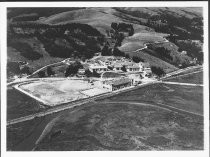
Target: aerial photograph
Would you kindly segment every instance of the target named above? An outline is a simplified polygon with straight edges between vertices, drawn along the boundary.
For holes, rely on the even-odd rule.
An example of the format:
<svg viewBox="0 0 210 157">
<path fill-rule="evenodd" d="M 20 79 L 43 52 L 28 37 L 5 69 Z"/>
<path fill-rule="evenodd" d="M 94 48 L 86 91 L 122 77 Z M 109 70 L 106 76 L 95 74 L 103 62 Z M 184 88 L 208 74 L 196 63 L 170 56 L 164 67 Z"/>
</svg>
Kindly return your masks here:
<svg viewBox="0 0 210 157">
<path fill-rule="evenodd" d="M 7 73 L 6 77 L 7 83 L 6 93 L 7 97 L 6 112 L 6 151 L 126 151 L 130 150 L 137 151 L 145 151 L 158 150 L 162 151 L 175 150 L 204 150 L 204 129 L 203 70 L 204 56 L 203 52 L 204 34 L 203 7 L 70 7 L 7 7 Z"/>
</svg>

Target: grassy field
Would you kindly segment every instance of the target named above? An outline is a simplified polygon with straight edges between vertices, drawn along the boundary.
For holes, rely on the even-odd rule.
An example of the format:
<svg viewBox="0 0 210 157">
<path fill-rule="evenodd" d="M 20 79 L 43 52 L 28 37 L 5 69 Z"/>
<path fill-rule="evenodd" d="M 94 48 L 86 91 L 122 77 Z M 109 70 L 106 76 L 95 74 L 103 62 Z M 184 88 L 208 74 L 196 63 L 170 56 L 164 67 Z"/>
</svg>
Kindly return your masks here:
<svg viewBox="0 0 210 157">
<path fill-rule="evenodd" d="M 136 56 L 141 58 L 142 59 L 146 62 L 149 62 L 151 66 L 154 66 L 162 68 L 167 73 L 177 70 L 179 69 L 173 65 L 166 62 L 156 57 L 149 54 L 143 50 L 143 51 L 134 52 L 126 53 L 130 55 L 130 57 Z"/>
<path fill-rule="evenodd" d="M 188 75 L 180 76 L 176 78 L 168 79 L 165 81 L 176 82 L 188 83 L 203 84 L 203 72 L 199 72 L 197 73 L 190 74 Z"/>
<path fill-rule="evenodd" d="M 11 120 L 12 119 L 17 118 L 28 115 L 44 110 L 44 108 L 41 103 L 38 102 L 26 95 L 21 93 L 18 91 L 13 89 L 9 89 L 8 91 L 7 89 L 7 120 Z"/>
<path fill-rule="evenodd" d="M 125 38 L 122 43 L 122 45 L 119 49 L 124 52 L 130 52 L 135 51 L 146 46 L 144 44 L 148 43 L 163 42 L 164 40 L 164 38 L 163 37 L 167 35 L 165 34 L 153 32 L 139 32 L 141 33 L 137 33 L 130 37 Z"/>
<path fill-rule="evenodd" d="M 203 87 L 184 86 L 176 85 L 156 84 L 152 85 L 151 85 L 135 90 L 131 91 L 127 93 L 123 93 L 108 99 L 104 100 L 105 101 L 118 101 L 123 102 L 125 101 L 142 102 L 154 104 L 160 103 L 174 107 L 188 111 L 200 114 L 203 114 Z"/>
<path fill-rule="evenodd" d="M 22 123 L 18 123 L 13 125 L 7 126 L 7 150 L 15 150 L 17 146 L 27 138 L 35 129 L 42 121 L 42 119 L 33 119 L 35 120 L 26 121 Z M 29 143 L 28 145 L 30 145 Z"/>
<path fill-rule="evenodd" d="M 202 87 L 180 86 L 174 85 L 154 84 L 140 89 L 117 95 L 117 96 L 94 102 L 72 109 L 51 115 L 45 117 L 45 122 L 41 122 L 40 118 L 7 127 L 8 150 L 30 150 L 33 148 L 36 150 L 90 150 L 203 150 L 203 119 L 198 116 L 194 116 L 187 114 L 175 112 L 167 109 L 160 108 L 155 104 L 160 103 L 188 111 L 201 114 L 203 113 Z M 35 146 L 34 144 L 42 133 L 44 136 L 39 139 L 39 143 Z M 53 123 L 49 123 L 53 120 Z"/>
<path fill-rule="evenodd" d="M 99 102 L 94 105 L 86 107 L 70 112 L 64 114 L 57 119 L 53 126 L 49 127 L 48 133 L 45 136 L 37 146 L 35 150 L 42 151 L 50 150 L 53 151 L 60 150 L 58 151 L 98 150 L 203 150 L 203 128 L 202 119 L 179 114 L 168 110 L 152 106 L 139 105 L 123 103 L 103 103 Z"/>
<path fill-rule="evenodd" d="M 85 9 L 84 9 L 69 11 L 53 15 L 41 20 L 41 22 L 53 24 L 73 23 L 81 23 L 88 24 L 98 29 L 102 34 L 106 34 L 106 30 L 109 30 L 111 27 L 111 23 L 113 22 L 117 22 L 117 23 L 121 22 L 125 22 L 124 19 L 122 19 L 114 15 L 118 12 L 117 11 L 111 8 L 87 8 Z M 138 32 L 146 29 L 148 27 L 144 26 L 135 24 L 133 24 L 134 26 L 135 32 Z M 130 20 L 129 23 L 131 22 Z"/>
</svg>

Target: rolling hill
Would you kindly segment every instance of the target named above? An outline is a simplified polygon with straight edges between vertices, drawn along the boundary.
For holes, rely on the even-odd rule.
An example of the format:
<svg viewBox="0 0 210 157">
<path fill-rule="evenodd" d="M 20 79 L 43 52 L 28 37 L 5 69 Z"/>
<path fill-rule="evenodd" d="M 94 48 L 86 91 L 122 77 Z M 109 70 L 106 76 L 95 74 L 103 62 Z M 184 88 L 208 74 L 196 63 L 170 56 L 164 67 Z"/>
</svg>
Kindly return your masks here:
<svg viewBox="0 0 210 157">
<path fill-rule="evenodd" d="M 59 34 L 55 37 L 41 38 L 34 35 L 27 35 L 27 34 L 16 36 L 12 36 L 9 38 L 8 59 L 13 60 L 17 59 L 27 61 L 31 64 L 34 70 L 43 65 L 55 60 L 61 60 L 70 52 L 74 54 L 73 56 L 81 57 L 85 55 L 85 50 L 89 50 L 93 53 L 99 52 L 108 37 L 107 32 L 112 30 L 111 25 L 113 22 L 118 23 L 123 23 L 132 24 L 134 31 L 134 35 L 127 37 L 125 37 L 119 49 L 132 56 L 134 51 L 144 47 L 146 42 L 155 44 L 166 40 L 163 38 L 170 34 L 174 34 L 179 37 L 179 40 L 202 40 L 202 8 L 156 8 L 152 7 L 138 8 L 132 7 L 134 8 L 8 8 L 8 21 L 14 22 L 15 17 L 19 17 L 23 16 L 25 21 L 32 21 L 35 23 L 45 25 L 52 27 L 56 26 L 54 32 L 62 26 L 70 23 L 73 24 L 78 23 L 83 24 L 93 30 L 95 29 L 99 31 L 101 35 L 101 41 L 99 41 L 98 37 L 94 35 L 88 35 L 88 31 L 84 32 L 75 28 L 72 34 L 71 30 L 67 38 Z M 147 48 L 147 51 L 139 52 L 138 56 L 151 63 L 164 69 L 168 72 L 172 71 L 178 68 L 177 64 L 174 60 L 172 61 L 164 60 L 163 58 L 156 54 L 156 48 L 153 49 Z M 193 59 L 185 55 L 181 55 L 177 45 L 171 44 L 172 40 L 169 40 L 169 44 L 163 44 L 160 46 L 167 48 L 170 56 L 184 63 L 187 57 L 188 62 Z M 23 49 L 17 46 L 18 44 L 27 46 L 30 52 L 34 53 L 38 52 L 43 56 L 35 60 L 30 60 L 23 55 L 27 49 Z M 35 28 L 34 32 L 41 31 L 42 28 Z M 34 15 L 37 15 L 38 19 L 33 18 L 29 19 Z M 44 64 L 41 60 L 45 60 L 49 60 Z M 91 47 L 91 45 L 99 45 L 96 47 Z M 52 32 L 50 34 L 57 34 Z M 59 52 L 62 57 L 60 57 Z"/>
</svg>

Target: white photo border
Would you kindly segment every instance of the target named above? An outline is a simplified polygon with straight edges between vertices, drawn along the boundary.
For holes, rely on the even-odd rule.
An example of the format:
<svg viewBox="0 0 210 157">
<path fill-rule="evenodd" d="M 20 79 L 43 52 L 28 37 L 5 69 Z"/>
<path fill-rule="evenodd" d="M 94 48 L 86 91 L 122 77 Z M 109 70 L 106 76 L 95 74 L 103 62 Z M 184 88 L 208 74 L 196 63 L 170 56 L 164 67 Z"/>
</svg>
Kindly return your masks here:
<svg viewBox="0 0 210 157">
<path fill-rule="evenodd" d="M 0 30 L 0 41 L 1 63 L 1 153 L 2 157 L 25 157 L 32 156 L 30 157 L 45 156 L 47 155 L 52 156 L 59 156 L 66 157 L 70 155 L 73 156 L 121 156 L 135 156 L 152 157 L 157 156 L 166 157 L 171 156 L 178 157 L 176 156 L 183 157 L 189 156 L 192 157 L 209 157 L 209 57 L 208 50 L 209 52 L 208 37 L 208 1 L 172 1 L 174 2 L 166 1 L 156 1 L 140 2 L 128 1 L 118 2 L 120 1 L 112 2 L 90 2 L 86 2 L 0 2 L 0 19 L 1 23 Z M 14 152 L 6 150 L 6 87 L 6 71 L 7 49 L 7 36 L 6 32 L 7 28 L 7 8 L 11 7 L 203 7 L 204 29 L 204 68 L 203 66 L 204 72 L 204 120 L 204 150 L 200 151 L 61 151 L 33 152 Z"/>
</svg>

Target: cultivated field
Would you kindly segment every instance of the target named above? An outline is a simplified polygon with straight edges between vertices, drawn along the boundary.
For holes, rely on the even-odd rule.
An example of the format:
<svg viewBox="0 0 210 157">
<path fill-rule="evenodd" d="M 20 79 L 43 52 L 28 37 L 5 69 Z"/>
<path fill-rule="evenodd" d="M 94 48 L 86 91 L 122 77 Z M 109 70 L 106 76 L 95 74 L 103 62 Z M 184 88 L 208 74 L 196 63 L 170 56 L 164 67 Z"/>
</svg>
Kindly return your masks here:
<svg viewBox="0 0 210 157">
<path fill-rule="evenodd" d="M 202 119 L 195 117 L 179 114 L 168 110 L 153 106 L 149 106 L 144 104 L 126 103 L 105 103 L 99 102 L 95 104 L 72 112 L 66 113 L 55 119 L 51 126 L 45 129 L 46 132 L 34 150 L 72 151 L 71 150 L 77 151 L 80 150 L 203 150 L 203 126 Z"/>
</svg>

